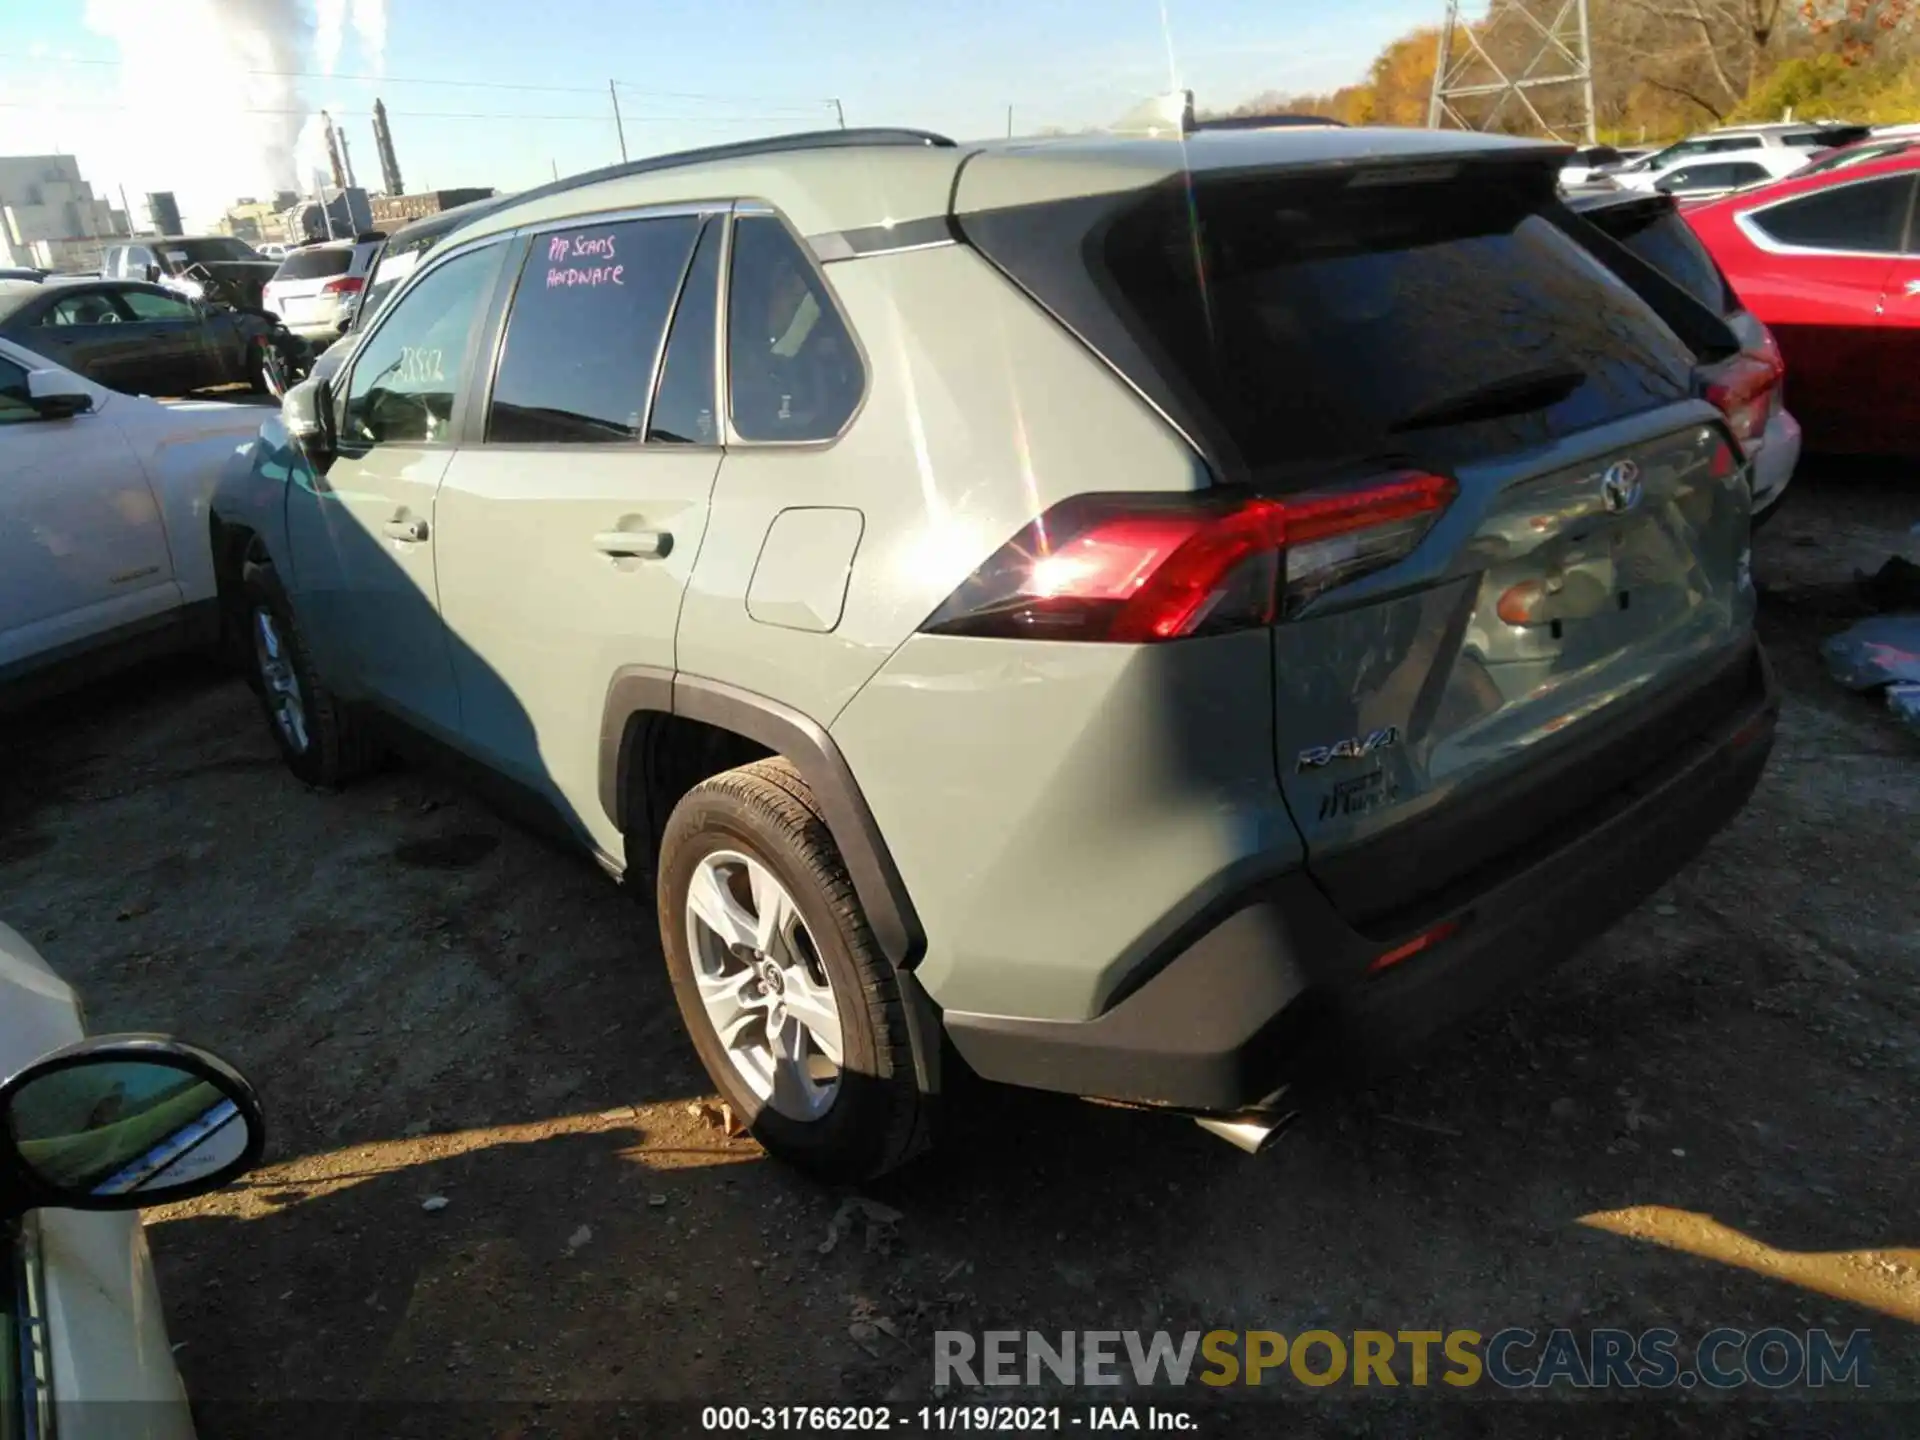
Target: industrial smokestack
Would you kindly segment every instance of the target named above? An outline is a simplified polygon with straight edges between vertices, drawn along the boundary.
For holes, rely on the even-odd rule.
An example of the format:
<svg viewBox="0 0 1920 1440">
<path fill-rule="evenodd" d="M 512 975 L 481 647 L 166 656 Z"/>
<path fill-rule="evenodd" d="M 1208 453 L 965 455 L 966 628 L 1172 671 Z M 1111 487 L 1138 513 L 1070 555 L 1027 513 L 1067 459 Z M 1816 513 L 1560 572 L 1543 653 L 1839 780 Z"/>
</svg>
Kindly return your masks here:
<svg viewBox="0 0 1920 1440">
<path fill-rule="evenodd" d="M 383 102 L 376 98 L 373 107 L 373 127 L 382 175 L 383 187 L 387 195 L 396 196 L 404 193 L 403 183 Z"/>
<path fill-rule="evenodd" d="M 351 161 L 349 145 L 345 131 L 341 128 L 336 136 L 339 149 L 340 161 L 345 174 L 346 187 L 355 188 L 357 184 Z"/>
<path fill-rule="evenodd" d="M 326 148 L 333 184 L 336 190 L 344 190 L 348 182 L 341 149 L 341 137 L 327 112 L 323 110 L 320 115 L 323 122 Z"/>
<path fill-rule="evenodd" d="M 170 192 L 149 192 L 146 196 L 150 227 L 157 234 L 169 236 L 182 234 L 182 221 L 175 194 Z"/>
</svg>

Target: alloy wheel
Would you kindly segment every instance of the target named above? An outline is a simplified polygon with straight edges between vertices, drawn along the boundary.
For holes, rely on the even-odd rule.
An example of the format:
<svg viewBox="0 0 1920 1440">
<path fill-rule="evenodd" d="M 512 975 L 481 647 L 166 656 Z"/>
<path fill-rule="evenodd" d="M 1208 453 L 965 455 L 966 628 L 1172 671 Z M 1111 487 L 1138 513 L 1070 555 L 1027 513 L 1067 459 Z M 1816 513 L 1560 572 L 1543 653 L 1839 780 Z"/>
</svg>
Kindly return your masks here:
<svg viewBox="0 0 1920 1440">
<path fill-rule="evenodd" d="M 792 896 L 767 866 L 742 852 L 723 850 L 706 855 L 692 872 L 686 900 L 686 923 L 694 980 L 713 1029 L 738 1074 L 756 1097 L 787 1118 L 803 1121 L 819 1120 L 837 1096 L 844 1051 L 838 1002 L 819 952 Z"/>
<path fill-rule="evenodd" d="M 286 743 L 297 753 L 306 754 L 311 744 L 303 696 L 289 649 L 279 631 L 273 615 L 265 606 L 253 610 L 252 629 L 255 658 L 264 693 L 276 726 Z"/>
</svg>

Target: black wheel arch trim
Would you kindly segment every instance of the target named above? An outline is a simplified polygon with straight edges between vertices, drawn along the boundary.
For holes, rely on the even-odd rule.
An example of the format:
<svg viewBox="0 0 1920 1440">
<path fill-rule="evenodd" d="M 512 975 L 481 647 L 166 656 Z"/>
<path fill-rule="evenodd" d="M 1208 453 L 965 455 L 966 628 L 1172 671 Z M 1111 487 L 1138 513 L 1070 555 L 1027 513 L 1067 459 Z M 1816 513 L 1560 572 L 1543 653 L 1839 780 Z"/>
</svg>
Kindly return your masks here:
<svg viewBox="0 0 1920 1440">
<path fill-rule="evenodd" d="M 788 705 L 736 686 L 653 667 L 631 666 L 617 671 L 607 691 L 600 742 L 600 800 L 607 817 L 625 834 L 637 732 L 649 714 L 687 718 L 734 732 L 790 760 L 812 788 L 843 857 L 877 943 L 897 970 L 910 971 L 925 951 L 925 935 L 904 884 L 850 767 L 823 726 Z"/>
</svg>

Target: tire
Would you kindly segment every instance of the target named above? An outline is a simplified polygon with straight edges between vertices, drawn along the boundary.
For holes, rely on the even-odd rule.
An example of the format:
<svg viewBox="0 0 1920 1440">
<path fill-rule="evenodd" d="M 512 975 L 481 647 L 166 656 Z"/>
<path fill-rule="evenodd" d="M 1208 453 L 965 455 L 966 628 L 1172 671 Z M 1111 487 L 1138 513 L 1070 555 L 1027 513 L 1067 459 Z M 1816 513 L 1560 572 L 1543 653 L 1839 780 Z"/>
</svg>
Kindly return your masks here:
<svg viewBox="0 0 1920 1440">
<path fill-rule="evenodd" d="M 260 698 L 269 730 L 286 764 L 296 777 L 315 788 L 336 789 L 373 768 L 379 756 L 352 715 L 320 680 L 293 612 L 270 565 L 248 560 L 243 569 L 242 592 L 250 668 L 249 683 Z M 290 714 L 286 704 L 289 695 L 297 708 Z"/>
<path fill-rule="evenodd" d="M 710 1078 L 769 1153 L 824 1179 L 859 1182 L 893 1170 L 926 1148 L 931 1101 L 917 1085 L 905 1009 L 893 968 L 873 938 L 844 864 L 808 785 L 788 761 L 776 757 L 724 772 L 697 785 L 674 808 L 661 841 L 656 902 L 662 947 L 683 1020 Z M 752 1049 L 784 1004 L 818 1006 L 822 979 L 837 1013 L 840 1054 L 835 1067 L 813 1031 L 799 1048 L 814 1071 L 838 1070 L 831 1081 L 782 1082 L 755 1073 Z M 799 920 L 787 941 L 747 954 L 744 944 L 728 950 L 711 924 L 690 909 L 690 891 L 698 882 L 709 906 L 715 879 L 729 885 L 746 918 L 758 921 L 760 889 L 751 866 L 761 866 L 790 900 Z M 744 1004 L 722 999 L 742 1013 L 730 1051 L 696 974 L 697 966 L 713 991 L 737 973 Z M 786 981 L 752 978 L 787 959 Z M 812 982 L 792 978 L 804 968 Z"/>
</svg>

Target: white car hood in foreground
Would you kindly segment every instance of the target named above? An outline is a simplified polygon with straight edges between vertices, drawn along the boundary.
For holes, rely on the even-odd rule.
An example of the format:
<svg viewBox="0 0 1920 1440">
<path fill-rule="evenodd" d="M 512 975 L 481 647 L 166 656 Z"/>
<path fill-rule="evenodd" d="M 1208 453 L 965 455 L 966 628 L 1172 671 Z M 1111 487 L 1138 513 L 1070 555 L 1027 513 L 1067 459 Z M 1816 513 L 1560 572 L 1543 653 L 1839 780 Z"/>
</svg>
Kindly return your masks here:
<svg viewBox="0 0 1920 1440">
<path fill-rule="evenodd" d="M 37 1224 L 55 1406 L 55 1428 L 60 1440 L 193 1440 L 192 1419 L 173 1359 L 149 1254 L 137 1214 L 92 1214 L 44 1209 L 28 1219 Z M 47 1052 L 82 1039 L 82 1022 L 73 992 L 15 930 L 0 923 L 0 1074 L 10 1075 Z"/>
</svg>

